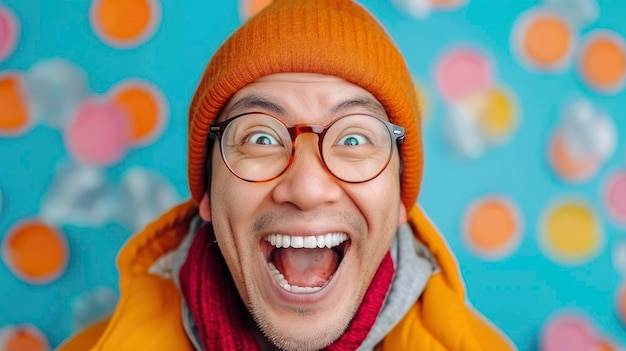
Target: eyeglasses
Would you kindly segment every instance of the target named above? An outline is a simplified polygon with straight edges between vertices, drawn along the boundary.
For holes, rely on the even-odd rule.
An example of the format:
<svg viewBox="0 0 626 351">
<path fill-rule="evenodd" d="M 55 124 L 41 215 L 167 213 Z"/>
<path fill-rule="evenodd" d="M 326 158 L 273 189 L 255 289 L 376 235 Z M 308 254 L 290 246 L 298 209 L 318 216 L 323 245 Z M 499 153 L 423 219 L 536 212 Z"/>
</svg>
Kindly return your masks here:
<svg viewBox="0 0 626 351">
<path fill-rule="evenodd" d="M 405 133 L 404 128 L 367 114 L 354 114 L 343 116 L 324 126 L 303 124 L 288 126 L 276 117 L 260 112 L 249 112 L 231 118 L 225 121 L 210 125 L 209 133 L 220 141 L 220 149 L 223 160 L 230 171 L 240 179 L 252 182 L 259 182 L 272 180 L 283 174 L 292 163 L 298 136 L 305 133 L 313 133 L 318 135 L 318 145 L 321 159 L 327 170 L 337 178 L 345 182 L 356 183 L 366 182 L 375 178 L 386 168 L 392 156 L 394 144 L 403 142 Z"/>
</svg>

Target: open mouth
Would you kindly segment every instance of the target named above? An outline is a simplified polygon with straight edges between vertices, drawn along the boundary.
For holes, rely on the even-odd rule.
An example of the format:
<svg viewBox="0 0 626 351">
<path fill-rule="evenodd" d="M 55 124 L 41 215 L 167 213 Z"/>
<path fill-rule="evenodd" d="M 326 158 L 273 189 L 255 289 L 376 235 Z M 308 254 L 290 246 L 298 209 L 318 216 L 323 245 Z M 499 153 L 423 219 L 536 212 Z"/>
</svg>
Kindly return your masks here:
<svg viewBox="0 0 626 351">
<path fill-rule="evenodd" d="M 328 284 L 337 270 L 345 254 L 349 242 L 347 233 L 329 233 L 324 235 L 312 236 L 293 236 L 278 234 L 270 234 L 263 238 L 271 246 L 267 257 L 269 270 L 280 286 L 286 291 L 298 293 L 309 293 L 318 291 Z"/>
</svg>

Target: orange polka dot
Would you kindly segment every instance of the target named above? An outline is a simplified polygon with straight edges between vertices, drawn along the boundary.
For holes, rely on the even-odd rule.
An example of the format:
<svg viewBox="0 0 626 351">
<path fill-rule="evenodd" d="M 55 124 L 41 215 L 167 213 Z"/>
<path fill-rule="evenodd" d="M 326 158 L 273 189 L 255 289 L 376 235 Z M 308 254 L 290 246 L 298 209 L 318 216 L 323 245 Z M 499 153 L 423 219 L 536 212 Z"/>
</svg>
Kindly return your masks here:
<svg viewBox="0 0 626 351">
<path fill-rule="evenodd" d="M 113 46 L 120 47 L 133 47 L 138 45 L 148 39 L 154 32 L 158 26 L 161 16 L 159 3 L 155 0 L 95 0 L 92 4 L 90 16 L 91 22 L 96 34 L 104 41 Z"/>
<path fill-rule="evenodd" d="M 119 84 L 111 93 L 111 98 L 114 104 L 127 112 L 129 119 L 130 117 L 131 142 L 136 145 L 144 145 L 153 140 L 155 136 L 161 132 L 167 118 L 165 98 L 156 88 L 145 82 L 130 80 Z"/>
<path fill-rule="evenodd" d="M 591 157 L 585 158 L 577 157 L 569 152 L 566 143 L 565 136 L 558 132 L 553 135 L 548 148 L 548 160 L 551 167 L 560 178 L 568 182 L 577 183 L 583 182 L 588 180 L 595 175 L 601 166 L 601 162 L 596 158 Z"/>
<path fill-rule="evenodd" d="M 487 197 L 476 202 L 467 210 L 464 232 L 465 240 L 468 245 L 482 255 L 495 258 L 499 258 L 511 252 L 519 242 L 520 225 L 518 211 L 509 200 L 498 197 Z"/>
<path fill-rule="evenodd" d="M 597 343 L 597 351 L 617 351 L 619 350 L 615 344 L 611 341 L 606 339 L 599 339 Z"/>
<path fill-rule="evenodd" d="M 0 350 L 7 351 L 46 351 L 50 349 L 47 339 L 44 336 L 37 328 L 30 326 L 19 326 L 15 327 L 11 326 L 0 329 Z"/>
<path fill-rule="evenodd" d="M 62 274 L 66 267 L 68 259 L 68 250 L 65 238 L 54 229 L 38 220 L 25 220 L 14 225 L 6 236 L 2 246 L 2 256 L 5 262 L 15 275 L 30 283 L 37 284 L 44 284 L 52 281 Z"/>
<path fill-rule="evenodd" d="M 624 326 L 626 326 L 626 283 L 622 283 L 622 284 L 618 289 L 617 294 L 615 300 L 615 306 L 617 314 L 621 321 Z"/>
<path fill-rule="evenodd" d="M 466 4 L 468 0 L 430 0 L 430 5 L 434 8 L 440 8 L 447 9 L 458 8 Z"/>
<path fill-rule="evenodd" d="M 519 19 L 519 24 L 515 30 L 517 48 L 523 60 L 532 66 L 537 68 L 550 70 L 562 68 L 569 60 L 573 49 L 575 40 L 573 31 L 570 24 L 563 16 L 546 11 L 535 11 Z"/>
<path fill-rule="evenodd" d="M 15 73 L 7 73 L 0 75 L 0 106 L 3 106 L 0 109 L 0 135 L 7 136 L 14 136 L 23 134 L 30 126 L 30 120 L 27 107 L 27 103 L 23 93 L 21 79 L 19 75 Z"/>
<path fill-rule="evenodd" d="M 622 88 L 626 75 L 626 46 L 623 38 L 611 32 L 605 31 L 598 31 L 591 35 L 581 50 L 579 65 L 579 71 L 584 81 L 592 87 L 601 91 L 612 92 Z"/>
<path fill-rule="evenodd" d="M 240 16 L 243 20 L 250 18 L 257 14 L 270 4 L 273 0 L 239 0 Z"/>
</svg>

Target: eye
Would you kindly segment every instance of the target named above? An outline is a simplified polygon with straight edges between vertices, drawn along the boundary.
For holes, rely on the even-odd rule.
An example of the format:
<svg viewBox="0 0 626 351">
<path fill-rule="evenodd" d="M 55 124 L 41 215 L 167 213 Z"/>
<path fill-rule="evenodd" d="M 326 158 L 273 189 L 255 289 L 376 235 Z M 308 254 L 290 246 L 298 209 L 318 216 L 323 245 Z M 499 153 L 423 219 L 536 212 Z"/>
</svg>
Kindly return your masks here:
<svg viewBox="0 0 626 351">
<path fill-rule="evenodd" d="M 278 144 L 278 142 L 275 137 L 266 133 L 254 133 L 256 134 L 252 134 L 247 138 L 247 142 L 256 143 L 254 144 L 263 145 L 274 145 Z"/>
<path fill-rule="evenodd" d="M 355 134 L 351 134 L 343 137 L 339 140 L 339 144 L 341 145 L 348 146 L 356 146 L 361 145 L 367 143 L 367 139 L 364 136 Z"/>
</svg>

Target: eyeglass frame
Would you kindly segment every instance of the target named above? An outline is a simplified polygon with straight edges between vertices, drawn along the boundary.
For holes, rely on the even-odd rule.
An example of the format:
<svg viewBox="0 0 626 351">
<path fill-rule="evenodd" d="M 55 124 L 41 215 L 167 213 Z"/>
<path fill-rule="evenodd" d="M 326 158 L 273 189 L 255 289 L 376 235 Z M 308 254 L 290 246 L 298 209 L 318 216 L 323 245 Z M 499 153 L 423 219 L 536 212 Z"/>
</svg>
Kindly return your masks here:
<svg viewBox="0 0 626 351">
<path fill-rule="evenodd" d="M 216 138 L 219 143 L 220 153 L 222 160 L 228 169 L 233 175 L 242 180 L 253 183 L 268 182 L 278 178 L 288 170 L 292 163 L 294 158 L 296 146 L 296 138 L 302 134 L 309 133 L 317 134 L 318 140 L 318 149 L 319 155 L 325 170 L 339 180 L 344 182 L 353 184 L 364 183 L 372 180 L 379 176 L 387 167 L 393 154 L 394 145 L 400 146 L 404 142 L 405 134 L 405 128 L 399 125 L 394 124 L 375 115 L 367 113 L 352 113 L 341 116 L 335 119 L 325 126 L 310 124 L 298 124 L 291 126 L 288 125 L 279 118 L 266 112 L 254 111 L 239 114 L 229 118 L 221 122 L 214 123 L 210 125 L 208 130 L 210 139 Z M 222 143 L 224 132 L 230 123 L 239 118 L 254 114 L 261 114 L 273 118 L 285 127 L 291 138 L 292 147 L 290 157 L 283 170 L 273 177 L 263 180 L 252 180 L 244 178 L 237 174 L 231 167 L 224 154 Z M 329 168 L 324 157 L 323 146 L 324 137 L 329 129 L 338 121 L 346 117 L 357 115 L 368 116 L 376 119 L 385 125 L 389 133 L 391 140 L 391 146 L 388 159 L 378 172 L 370 178 L 360 181 L 347 181 L 339 177 L 332 171 Z"/>
</svg>

